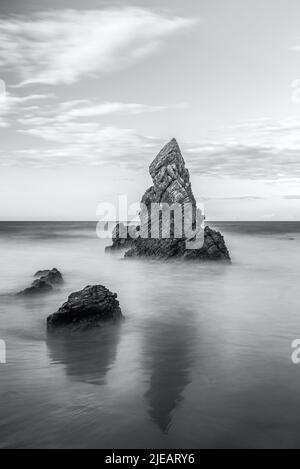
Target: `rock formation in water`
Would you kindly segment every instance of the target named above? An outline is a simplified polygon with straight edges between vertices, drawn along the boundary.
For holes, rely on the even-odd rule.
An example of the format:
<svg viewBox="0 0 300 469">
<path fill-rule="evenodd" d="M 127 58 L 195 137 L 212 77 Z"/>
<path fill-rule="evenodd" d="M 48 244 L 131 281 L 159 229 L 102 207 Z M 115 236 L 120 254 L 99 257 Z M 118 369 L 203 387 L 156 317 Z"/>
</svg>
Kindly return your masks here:
<svg viewBox="0 0 300 469">
<path fill-rule="evenodd" d="M 198 223 L 202 213 L 197 207 L 191 186 L 189 173 L 176 140 L 172 139 L 159 153 L 149 167 L 149 171 L 154 185 L 147 189 L 141 200 L 141 206 L 146 208 L 146 218 L 143 209 L 140 214 L 141 222 L 136 237 L 122 240 L 118 234 L 121 229 L 116 227 L 113 237 L 113 244 L 110 249 L 116 249 L 125 245 L 131 247 L 125 254 L 125 257 L 149 257 L 161 259 L 180 258 L 191 260 L 213 260 L 230 262 L 230 256 L 223 237 L 220 233 L 206 226 L 202 238 L 202 242 L 191 244 L 187 247 L 187 243 L 195 240 L 203 227 Z M 151 204 L 159 204 L 162 209 L 176 205 L 182 207 L 182 225 L 189 220 L 191 226 L 196 227 L 193 237 L 177 236 L 174 230 L 174 219 L 170 218 L 169 235 L 165 235 L 160 221 L 153 222 L 153 218 L 149 217 Z M 159 235 L 155 237 L 147 237 L 141 234 L 147 232 L 150 236 L 151 230 Z M 192 211 L 187 214 L 184 209 L 188 204 Z"/>
<path fill-rule="evenodd" d="M 107 321 L 118 320 L 123 317 L 117 298 L 117 294 L 111 292 L 105 287 L 101 285 L 86 286 L 83 290 L 73 293 L 69 296 L 67 301 L 60 307 L 58 311 L 47 318 L 47 324 L 48 328 L 53 328 L 61 326 L 94 325 L 98 325 L 102 322 Z"/>
<path fill-rule="evenodd" d="M 110 246 L 105 247 L 105 251 L 112 251 L 120 249 L 127 249 L 133 245 L 133 240 L 130 236 L 128 232 L 128 226 L 121 222 L 117 224 L 116 225 L 112 233 L 112 240 L 113 244 Z"/>
<path fill-rule="evenodd" d="M 51 284 L 52 285 L 62 284 L 63 283 L 63 279 L 62 275 L 59 271 L 58 269 L 54 268 L 50 270 L 44 270 L 36 272 L 34 276 L 44 280 Z"/>
<path fill-rule="evenodd" d="M 197 260 L 208 261 L 212 260 L 217 261 L 223 261 L 230 262 L 230 257 L 223 237 L 220 232 L 213 230 L 207 226 L 204 231 L 204 242 L 202 247 L 197 249 L 186 249 L 186 243 L 184 239 L 146 239 L 138 238 L 134 241 L 133 245 L 125 254 L 125 258 L 134 257 L 148 257 L 165 259 L 174 258 L 182 258 L 188 260 Z"/>
<path fill-rule="evenodd" d="M 63 278 L 60 272 L 55 268 L 49 270 L 40 270 L 35 273 L 34 277 L 39 277 L 32 282 L 31 286 L 22 291 L 17 294 L 19 295 L 33 295 L 45 293 L 53 291 L 53 286 L 59 285 L 63 283 Z"/>
</svg>

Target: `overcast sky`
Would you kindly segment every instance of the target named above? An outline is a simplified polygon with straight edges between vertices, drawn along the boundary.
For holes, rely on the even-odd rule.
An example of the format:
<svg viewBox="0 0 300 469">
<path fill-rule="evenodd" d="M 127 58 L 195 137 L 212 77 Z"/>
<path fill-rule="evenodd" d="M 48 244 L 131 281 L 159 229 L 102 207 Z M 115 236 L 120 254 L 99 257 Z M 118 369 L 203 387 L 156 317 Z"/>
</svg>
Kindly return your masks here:
<svg viewBox="0 0 300 469">
<path fill-rule="evenodd" d="M 97 203 L 116 201 L 117 194 L 128 194 L 130 203 L 139 201 L 145 189 L 152 184 L 147 168 L 163 144 L 174 136 L 178 141 L 191 175 L 193 190 L 197 199 L 205 203 L 207 220 L 300 220 L 300 0 L 167 0 L 136 1 L 62 0 L 0 0 L 0 220 L 51 219 L 95 219 Z"/>
</svg>

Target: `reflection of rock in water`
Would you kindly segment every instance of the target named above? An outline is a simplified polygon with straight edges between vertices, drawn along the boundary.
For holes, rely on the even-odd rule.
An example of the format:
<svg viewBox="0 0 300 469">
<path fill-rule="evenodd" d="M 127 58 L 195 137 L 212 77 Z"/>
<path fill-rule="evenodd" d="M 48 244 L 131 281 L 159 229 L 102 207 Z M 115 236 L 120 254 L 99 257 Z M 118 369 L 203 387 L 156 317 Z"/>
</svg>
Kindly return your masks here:
<svg viewBox="0 0 300 469">
<path fill-rule="evenodd" d="M 151 337 L 146 338 L 147 347 L 145 351 L 145 355 L 147 360 L 147 365 L 151 374 L 150 381 L 150 387 L 145 396 L 148 400 L 150 407 L 149 413 L 151 417 L 163 432 L 167 433 L 171 422 L 171 413 L 179 404 L 182 400 L 182 394 L 185 388 L 190 381 L 189 374 L 192 358 L 193 337 L 194 337 L 192 326 L 188 326 L 180 323 L 161 324 L 157 323 L 151 329 Z"/>
<path fill-rule="evenodd" d="M 66 374 L 73 379 L 84 382 L 96 384 L 104 384 L 106 374 L 116 359 L 117 349 L 120 337 L 120 324 L 113 324 L 90 330 L 79 331 L 73 332 L 69 330 L 61 330 L 47 335 L 47 344 L 50 357 L 53 363 L 60 363 L 65 366 Z"/>
</svg>

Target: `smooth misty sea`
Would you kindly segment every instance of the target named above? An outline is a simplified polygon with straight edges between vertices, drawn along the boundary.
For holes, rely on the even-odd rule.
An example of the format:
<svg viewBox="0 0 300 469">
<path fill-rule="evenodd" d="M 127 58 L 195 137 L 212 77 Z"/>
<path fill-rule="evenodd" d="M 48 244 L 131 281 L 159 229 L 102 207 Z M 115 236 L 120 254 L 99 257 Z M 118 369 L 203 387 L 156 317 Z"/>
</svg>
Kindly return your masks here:
<svg viewBox="0 0 300 469">
<path fill-rule="evenodd" d="M 110 241 L 97 239 L 94 222 L 0 222 L 0 338 L 6 342 L 6 364 L 0 364 L 0 448 L 57 448 L 64 447 L 117 448 L 300 447 L 300 365 L 293 364 L 291 342 L 300 336 L 300 222 L 214 222 L 209 225 L 221 229 L 231 254 L 232 265 L 121 259 L 123 253 L 105 254 L 104 248 Z M 64 332 L 46 335 L 46 317 L 57 310 L 70 293 L 92 284 L 102 284 L 117 293 L 125 319 L 122 323 L 79 333 Z M 65 283 L 59 291 L 36 298 L 19 298 L 14 294 L 29 285 L 36 270 L 56 267 L 64 274 Z"/>
</svg>

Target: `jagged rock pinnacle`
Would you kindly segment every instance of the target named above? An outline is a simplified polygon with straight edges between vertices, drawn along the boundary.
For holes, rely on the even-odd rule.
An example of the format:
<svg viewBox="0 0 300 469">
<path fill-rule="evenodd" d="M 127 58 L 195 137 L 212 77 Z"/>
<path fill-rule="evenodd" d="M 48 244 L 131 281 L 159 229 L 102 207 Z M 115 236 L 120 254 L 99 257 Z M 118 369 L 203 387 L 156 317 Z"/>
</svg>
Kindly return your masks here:
<svg viewBox="0 0 300 469">
<path fill-rule="evenodd" d="M 178 164 L 184 165 L 184 161 L 178 144 L 175 138 L 172 138 L 160 151 L 153 161 L 150 165 L 149 170 L 151 175 L 161 168 L 161 166 L 166 166 L 173 163 Z"/>
<path fill-rule="evenodd" d="M 159 219 L 153 220 L 149 215 L 152 210 L 151 204 L 161 204 L 161 210 L 170 211 L 170 206 L 182 205 L 182 221 L 188 221 L 187 225 L 193 226 L 201 213 L 201 209 L 197 208 L 191 186 L 189 172 L 185 165 L 179 146 L 175 138 L 174 138 L 164 146 L 149 166 L 149 170 L 154 185 L 147 189 L 141 200 L 141 207 L 146 206 L 146 210 L 140 210 L 140 233 L 150 232 L 152 237 L 140 235 L 136 238 L 131 240 L 132 247 L 125 253 L 125 257 L 151 257 L 164 259 L 177 257 L 202 261 L 209 260 L 218 260 L 230 261 L 230 256 L 221 234 L 206 226 L 204 232 L 204 238 L 203 245 L 198 248 L 187 247 L 185 236 L 175 237 L 174 221 L 169 220 L 170 226 L 163 230 Z M 117 236 L 113 240 L 113 246 L 109 249 L 122 247 Z M 188 215 L 184 209 L 192 204 L 192 212 Z M 203 232 L 203 228 L 197 224 L 196 230 Z M 152 236 L 152 233 L 157 233 L 157 236 Z M 198 231 L 194 232 L 198 235 Z"/>
<path fill-rule="evenodd" d="M 152 202 L 163 202 L 171 204 L 174 203 L 180 203 L 180 204 L 188 202 L 195 204 L 195 200 L 192 191 L 190 181 L 189 172 L 186 168 L 179 146 L 175 138 L 173 138 L 170 142 L 166 144 L 158 154 L 150 165 L 149 171 L 153 181 L 153 187 L 147 190 L 142 200 L 144 203 L 148 204 Z"/>
</svg>

